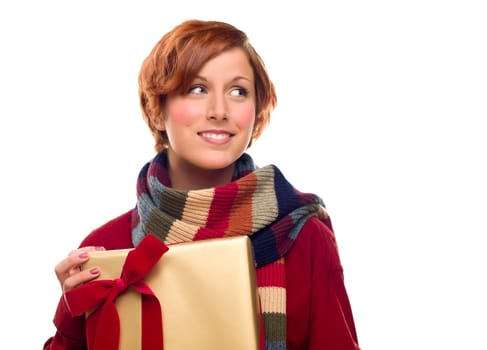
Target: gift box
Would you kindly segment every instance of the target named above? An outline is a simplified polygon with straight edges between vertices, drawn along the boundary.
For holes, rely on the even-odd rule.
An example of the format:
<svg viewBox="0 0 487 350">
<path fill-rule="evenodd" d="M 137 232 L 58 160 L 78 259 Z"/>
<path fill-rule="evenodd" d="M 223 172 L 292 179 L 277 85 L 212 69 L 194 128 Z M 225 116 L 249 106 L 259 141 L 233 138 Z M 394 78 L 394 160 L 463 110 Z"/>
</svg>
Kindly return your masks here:
<svg viewBox="0 0 487 350">
<path fill-rule="evenodd" d="M 239 236 L 182 243 L 170 245 L 142 280 L 153 293 L 159 304 L 162 317 L 163 350 L 207 349 L 258 350 L 260 343 L 260 311 L 252 249 L 248 236 Z M 135 249 L 126 249 L 95 252 L 90 253 L 90 259 L 82 268 L 87 269 L 97 266 L 101 268 L 101 274 L 96 280 L 101 281 L 106 280 L 110 287 L 122 291 L 113 299 L 119 320 L 119 333 L 107 334 L 87 334 L 88 341 L 94 337 L 119 337 L 119 350 L 131 350 L 144 349 L 142 343 L 143 329 L 156 324 L 155 317 L 143 318 L 144 294 L 134 288 L 125 286 L 120 277 L 128 253 Z M 100 322 L 100 319 L 90 320 L 94 309 L 86 312 L 87 332 L 96 332 L 99 325 L 88 327 L 88 322 Z M 115 317 L 109 322 L 116 322 Z M 150 343 L 146 348 L 153 348 Z M 84 298 L 90 298 L 84 293 Z"/>
</svg>

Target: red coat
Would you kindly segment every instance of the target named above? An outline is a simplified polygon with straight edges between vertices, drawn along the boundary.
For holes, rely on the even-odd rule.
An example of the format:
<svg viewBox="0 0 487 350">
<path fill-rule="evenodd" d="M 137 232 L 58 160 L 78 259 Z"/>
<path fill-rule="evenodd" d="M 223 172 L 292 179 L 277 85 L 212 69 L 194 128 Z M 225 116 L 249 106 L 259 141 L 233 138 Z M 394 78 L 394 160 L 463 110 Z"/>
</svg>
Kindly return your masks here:
<svg viewBox="0 0 487 350">
<path fill-rule="evenodd" d="M 292 248 L 286 256 L 287 326 L 287 350 L 307 349 L 312 350 L 359 350 L 353 317 L 343 278 L 343 273 L 337 249 L 331 232 L 320 220 L 311 218 L 303 227 Z M 53 320 L 57 330 L 56 334 L 47 340 L 43 350 L 86 350 L 84 317 L 71 317 L 65 306 L 62 297 Z M 119 249 L 132 248 L 131 233 L 131 210 L 95 230 L 84 239 L 80 246 L 103 246 L 107 249 Z"/>
</svg>

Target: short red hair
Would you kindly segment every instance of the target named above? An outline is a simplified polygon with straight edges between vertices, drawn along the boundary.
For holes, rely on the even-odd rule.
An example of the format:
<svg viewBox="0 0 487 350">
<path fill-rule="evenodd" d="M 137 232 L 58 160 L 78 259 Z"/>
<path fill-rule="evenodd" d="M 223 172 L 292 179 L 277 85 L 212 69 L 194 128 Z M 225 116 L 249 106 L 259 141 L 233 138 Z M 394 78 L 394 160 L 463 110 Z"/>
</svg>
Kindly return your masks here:
<svg viewBox="0 0 487 350">
<path fill-rule="evenodd" d="M 205 63 L 225 51 L 235 48 L 242 48 L 247 55 L 255 77 L 256 105 L 256 119 L 250 144 L 259 137 L 269 122 L 271 111 L 275 108 L 277 101 L 275 90 L 262 60 L 250 43 L 245 33 L 230 24 L 216 21 L 189 20 L 182 23 L 163 36 L 143 63 L 139 75 L 139 92 L 140 104 L 144 119 L 148 125 L 155 139 L 155 151 L 160 152 L 168 146 L 168 140 L 166 134 L 157 130 L 153 124 L 152 119 L 163 118 L 166 96 L 172 93 L 186 90 Z"/>
</svg>

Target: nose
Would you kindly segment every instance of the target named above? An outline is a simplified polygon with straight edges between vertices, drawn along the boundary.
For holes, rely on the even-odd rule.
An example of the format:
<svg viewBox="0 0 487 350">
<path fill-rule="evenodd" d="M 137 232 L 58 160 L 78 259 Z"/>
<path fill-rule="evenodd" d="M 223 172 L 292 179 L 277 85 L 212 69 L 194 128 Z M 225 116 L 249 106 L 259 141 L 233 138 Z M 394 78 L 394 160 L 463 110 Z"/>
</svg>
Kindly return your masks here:
<svg viewBox="0 0 487 350">
<path fill-rule="evenodd" d="M 228 118 L 228 108 L 226 99 L 224 94 L 215 94 L 211 96 L 210 100 L 210 104 L 208 112 L 208 119 L 210 119 L 223 120 Z"/>
</svg>

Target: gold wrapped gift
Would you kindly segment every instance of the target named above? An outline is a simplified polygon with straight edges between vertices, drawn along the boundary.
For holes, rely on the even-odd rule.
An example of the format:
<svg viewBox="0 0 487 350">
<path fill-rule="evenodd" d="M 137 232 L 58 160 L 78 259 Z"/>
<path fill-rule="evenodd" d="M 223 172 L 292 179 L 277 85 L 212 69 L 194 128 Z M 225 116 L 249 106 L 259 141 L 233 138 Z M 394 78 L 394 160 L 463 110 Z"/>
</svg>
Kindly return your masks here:
<svg viewBox="0 0 487 350">
<path fill-rule="evenodd" d="M 220 350 L 255 350 L 259 349 L 260 326 L 259 319 L 259 303 L 251 243 L 247 236 L 237 236 L 169 245 L 169 249 L 144 279 L 160 301 L 162 311 L 164 350 Z M 116 306 L 120 319 L 120 350 L 141 350 L 141 298 L 137 292 L 130 289 L 116 299 Z M 83 268 L 88 269 L 98 265 L 101 269 L 100 279 L 115 279 L 119 277 L 127 254 L 131 249 L 90 252 L 90 258 Z"/>
</svg>

